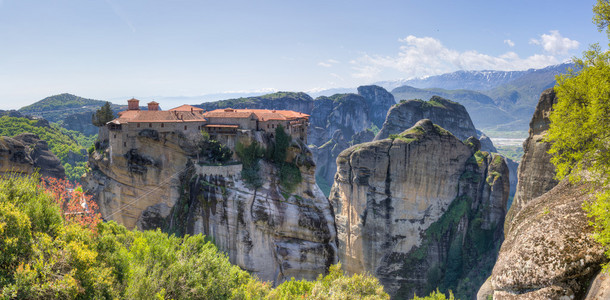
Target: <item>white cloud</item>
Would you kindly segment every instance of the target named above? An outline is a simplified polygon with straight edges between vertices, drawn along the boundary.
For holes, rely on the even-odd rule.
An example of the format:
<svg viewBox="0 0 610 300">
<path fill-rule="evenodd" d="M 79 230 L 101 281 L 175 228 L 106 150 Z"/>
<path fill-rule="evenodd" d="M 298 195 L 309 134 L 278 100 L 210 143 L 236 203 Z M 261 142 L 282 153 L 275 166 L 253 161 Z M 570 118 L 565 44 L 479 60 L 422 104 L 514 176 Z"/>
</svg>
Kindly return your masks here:
<svg viewBox="0 0 610 300">
<path fill-rule="evenodd" d="M 512 40 L 508 39 L 504 40 L 504 42 L 505 43 L 510 47 L 514 47 L 515 45 L 515 44 Z"/>
<path fill-rule="evenodd" d="M 580 44 L 578 41 L 563 37 L 561 35 L 558 30 L 551 30 L 549 34 L 542 34 L 539 39 L 531 39 L 529 43 L 534 44 L 541 45 L 544 50 L 552 54 L 559 54 L 564 55 L 568 53 L 568 51 L 578 48 Z"/>
<path fill-rule="evenodd" d="M 400 47 L 397 55 L 391 56 L 370 55 L 365 54 L 354 60 L 350 61 L 353 70 L 352 77 L 359 78 L 373 79 L 385 70 L 396 70 L 400 72 L 407 78 L 442 74 L 459 70 L 522 70 L 532 68 L 540 68 L 561 62 L 555 56 L 538 54 L 523 58 L 514 52 L 508 52 L 499 56 L 488 55 L 472 50 L 462 52 L 445 47 L 439 40 L 431 37 L 418 37 L 410 35 L 403 39 L 398 40 L 404 44 Z"/>
<path fill-rule="evenodd" d="M 318 66 L 327 67 L 327 68 L 339 63 L 340 63 L 339 61 L 332 59 L 328 59 L 328 60 L 320 62 L 317 64 Z"/>
</svg>

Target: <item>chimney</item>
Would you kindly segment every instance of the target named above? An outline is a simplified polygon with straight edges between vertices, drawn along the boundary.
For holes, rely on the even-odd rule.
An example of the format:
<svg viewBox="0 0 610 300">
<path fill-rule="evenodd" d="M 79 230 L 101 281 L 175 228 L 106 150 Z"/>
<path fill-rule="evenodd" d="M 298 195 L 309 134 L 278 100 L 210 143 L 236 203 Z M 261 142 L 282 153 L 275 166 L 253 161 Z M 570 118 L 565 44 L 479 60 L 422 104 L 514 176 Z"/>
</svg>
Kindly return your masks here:
<svg viewBox="0 0 610 300">
<path fill-rule="evenodd" d="M 129 100 L 128 101 L 128 110 L 139 110 L 139 100 L 133 98 Z"/>
<path fill-rule="evenodd" d="M 159 103 L 158 103 L 154 101 L 148 103 L 148 110 L 151 111 L 158 111 L 159 109 Z"/>
</svg>

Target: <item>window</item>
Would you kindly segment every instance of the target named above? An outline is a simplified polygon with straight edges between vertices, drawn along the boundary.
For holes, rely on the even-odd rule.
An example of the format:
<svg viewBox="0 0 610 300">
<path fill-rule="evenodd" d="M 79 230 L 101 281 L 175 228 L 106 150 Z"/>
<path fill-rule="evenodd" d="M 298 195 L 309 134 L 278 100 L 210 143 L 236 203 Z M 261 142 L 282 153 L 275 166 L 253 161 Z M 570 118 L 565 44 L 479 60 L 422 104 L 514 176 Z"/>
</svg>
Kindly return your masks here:
<svg viewBox="0 0 610 300">
<path fill-rule="evenodd" d="M 126 147 L 126 142 L 123 143 L 124 147 Z"/>
<path fill-rule="evenodd" d="M 151 128 L 152 127 L 152 123 L 149 123 L 149 128 Z"/>
<path fill-rule="evenodd" d="M 114 134 L 113 138 L 116 138 L 116 134 Z"/>
<path fill-rule="evenodd" d="M 137 123 L 137 128 L 140 128 L 140 123 Z"/>
<path fill-rule="evenodd" d="M 185 124 L 184 129 L 185 130 L 187 130 L 187 126 Z"/>
<path fill-rule="evenodd" d="M 164 123 L 161 123 L 161 127 L 163 128 L 164 127 Z"/>
<path fill-rule="evenodd" d="M 275 128 L 275 124 L 272 124 L 272 128 Z"/>
<path fill-rule="evenodd" d="M 270 127 L 270 125 L 268 123 L 267 126 L 268 130 Z"/>
</svg>

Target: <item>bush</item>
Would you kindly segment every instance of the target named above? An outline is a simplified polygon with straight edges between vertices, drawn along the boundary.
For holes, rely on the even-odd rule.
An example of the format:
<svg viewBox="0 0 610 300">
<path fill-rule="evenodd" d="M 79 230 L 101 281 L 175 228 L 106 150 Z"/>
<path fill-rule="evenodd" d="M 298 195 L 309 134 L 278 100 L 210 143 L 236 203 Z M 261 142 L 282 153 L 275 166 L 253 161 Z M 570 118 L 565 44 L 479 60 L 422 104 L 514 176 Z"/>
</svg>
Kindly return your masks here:
<svg viewBox="0 0 610 300">
<path fill-rule="evenodd" d="M 339 266 L 332 266 L 328 275 L 319 277 L 317 281 L 288 281 L 274 289 L 229 262 L 228 258 L 202 235 L 178 237 L 157 231 L 130 231 L 114 222 L 99 223 L 93 229 L 69 218 L 61 218 L 67 216 L 62 194 L 39 185 L 38 177 L 0 178 L 0 298 L 44 299 L 116 299 L 120 298 L 137 299 L 309 299 L 389 299 L 375 278 L 363 275 L 345 276 Z"/>
<path fill-rule="evenodd" d="M 260 146 L 255 140 L 252 143 L 246 146 L 241 143 L 237 143 L 235 149 L 236 154 L 240 159 L 243 165 L 241 175 L 243 180 L 248 184 L 255 188 L 262 187 L 262 179 L 258 173 L 260 171 L 259 160 L 263 157 L 265 152 L 264 148 Z"/>
</svg>

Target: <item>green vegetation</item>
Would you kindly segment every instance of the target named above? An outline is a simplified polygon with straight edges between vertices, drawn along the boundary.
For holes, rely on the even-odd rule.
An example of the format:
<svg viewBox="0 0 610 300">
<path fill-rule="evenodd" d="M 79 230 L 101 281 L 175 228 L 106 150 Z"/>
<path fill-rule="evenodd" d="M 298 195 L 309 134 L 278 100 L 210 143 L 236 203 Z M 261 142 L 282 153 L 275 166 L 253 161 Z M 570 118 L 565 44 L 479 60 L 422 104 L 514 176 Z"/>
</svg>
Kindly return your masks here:
<svg viewBox="0 0 610 300">
<path fill-rule="evenodd" d="M 552 144 L 550 152 L 553 156 L 551 160 L 556 167 L 557 173 L 556 178 L 560 180 L 566 178 L 573 182 L 588 182 L 593 181 L 595 190 L 595 200 L 589 203 L 585 203 L 584 208 L 593 219 L 592 223 L 596 232 L 595 238 L 606 248 L 606 255 L 610 258 L 610 179 L 610 122 L 610 102 L 608 98 L 610 94 L 610 51 L 602 52 L 600 46 L 596 44 L 584 53 L 583 58 L 574 58 L 578 70 L 570 70 L 568 74 L 558 76 L 555 88 L 557 95 L 558 101 L 553 107 L 553 111 L 550 116 L 551 123 L 547 138 Z M 600 31 L 605 29 L 610 39 L 610 2 L 606 0 L 598 0 L 594 8 L 595 15 L 594 20 Z"/>
<path fill-rule="evenodd" d="M 443 293 L 442 293 L 437 289 L 438 290 L 434 291 L 429 295 L 425 297 L 418 297 L 416 294 L 412 300 L 453 300 L 455 299 L 453 294 L 450 290 L 449 293 L 449 297 L 448 297 Z"/>
<path fill-rule="evenodd" d="M 199 161 L 208 164 L 214 164 L 221 165 L 229 161 L 233 155 L 233 151 L 230 150 L 230 148 L 215 140 L 211 139 L 208 133 L 202 130 L 201 138 L 198 144 L 199 150 Z"/>
<path fill-rule="evenodd" d="M 111 109 L 110 102 L 106 102 L 100 109 L 96 110 L 95 114 L 92 117 L 92 124 L 97 127 L 105 126 L 106 123 L 114 119 L 115 118 L 113 110 Z"/>
<path fill-rule="evenodd" d="M 501 146 L 496 145 L 496 150 L 497 148 L 498 153 L 517 162 L 521 161 L 522 157 L 523 157 L 524 153 L 523 147 L 520 145 L 514 145 L 516 146 L 508 145 L 499 145 Z"/>
<path fill-rule="evenodd" d="M 86 170 L 86 156 L 81 155 L 81 149 L 88 149 L 94 142 L 97 136 L 88 137 L 78 132 L 65 129 L 55 124 L 50 124 L 50 126 L 40 125 L 39 121 L 22 118 L 4 116 L 0 118 L 0 136 L 7 136 L 12 137 L 24 133 L 32 133 L 38 135 L 39 138 L 47 142 L 49 146 L 49 150 L 58 156 L 66 171 L 67 178 L 71 181 L 79 180 Z M 78 157 L 78 161 L 70 161 L 69 152 L 75 153 L 72 156 Z"/>
<path fill-rule="evenodd" d="M 99 107 L 104 105 L 104 101 L 88 99 L 65 93 L 48 97 L 30 105 L 20 108 L 19 111 L 23 113 L 41 112 L 55 110 L 60 109 L 79 108 L 85 106 L 95 106 Z"/>
<path fill-rule="evenodd" d="M 262 179 L 258 173 L 260 172 L 259 160 L 264 157 L 265 149 L 261 146 L 255 141 L 247 146 L 241 143 L 237 142 L 235 149 L 236 154 L 239 158 L 243 165 L 241 173 L 242 178 L 246 183 L 255 188 L 258 188 L 262 186 Z"/>
<path fill-rule="evenodd" d="M 253 108 L 274 107 L 284 105 L 284 102 L 289 101 L 295 101 L 312 102 L 313 100 L 310 96 L 302 92 L 277 92 L 255 97 L 246 97 L 224 100 L 213 102 L 203 103 L 202 106 L 208 110 L 218 109 L 231 107 L 232 108 Z M 272 103 L 264 104 L 267 102 L 274 102 Z"/>
<path fill-rule="evenodd" d="M 280 185 L 289 192 L 292 193 L 298 184 L 303 180 L 298 166 L 292 162 L 286 162 L 288 148 L 292 141 L 292 137 L 285 132 L 284 128 L 280 123 L 275 130 L 275 141 L 272 146 L 267 149 L 267 159 L 270 159 L 279 169 Z"/>
<path fill-rule="evenodd" d="M 452 135 L 451 133 L 440 126 L 435 124 L 434 123 L 434 128 L 436 132 L 440 135 Z"/>
<path fill-rule="evenodd" d="M 381 130 L 377 125 L 373 124 L 372 123 L 370 128 L 367 128 L 367 130 L 373 132 L 373 134 L 377 135 L 380 131 Z"/>
<path fill-rule="evenodd" d="M 346 276 L 341 270 L 339 265 L 330 267 L 328 275 L 319 277 L 317 281 L 288 281 L 274 289 L 229 262 L 228 258 L 201 235 L 179 237 L 156 231 L 130 231 L 114 222 L 102 223 L 98 220 L 84 224 L 72 221 L 56 193 L 41 186 L 37 177 L 0 177 L 0 298 L 7 299 L 237 299 L 390 299 L 375 278 L 363 275 Z"/>
<path fill-rule="evenodd" d="M 51 122 L 60 122 L 64 120 L 69 116 L 75 114 L 88 112 L 89 113 L 94 113 L 97 108 L 102 107 L 105 103 L 105 101 L 89 99 L 84 98 L 69 94 L 61 94 L 48 97 L 33 104 L 20 108 L 18 111 L 26 115 L 37 115 L 43 117 Z M 122 107 L 114 104 L 110 104 L 112 109 L 116 111 Z"/>
</svg>

